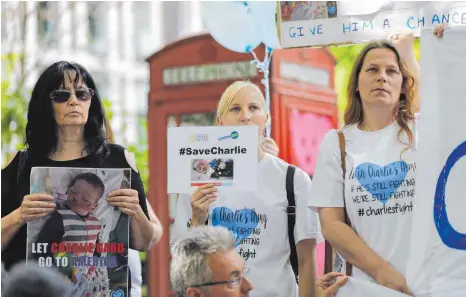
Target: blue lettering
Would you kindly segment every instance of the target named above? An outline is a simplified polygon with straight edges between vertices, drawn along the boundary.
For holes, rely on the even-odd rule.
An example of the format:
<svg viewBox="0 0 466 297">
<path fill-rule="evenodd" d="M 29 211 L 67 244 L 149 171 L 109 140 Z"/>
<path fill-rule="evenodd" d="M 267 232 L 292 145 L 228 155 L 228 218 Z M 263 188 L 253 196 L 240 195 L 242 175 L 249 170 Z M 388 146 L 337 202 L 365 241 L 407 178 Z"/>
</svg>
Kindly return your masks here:
<svg viewBox="0 0 466 297">
<path fill-rule="evenodd" d="M 450 15 L 448 14 L 447 16 L 443 15 L 442 16 L 442 23 L 447 23 L 448 24 L 449 23 L 449 19 Z"/>
<path fill-rule="evenodd" d="M 423 27 L 425 24 L 425 20 L 423 16 L 421 19 L 418 19 L 418 27 L 420 27 L 421 22 Z"/>
<path fill-rule="evenodd" d="M 354 22 L 356 23 L 352 23 L 354 28 L 353 27 L 353 32 L 354 32 L 358 31 L 357 27 L 358 23 Z"/>
<path fill-rule="evenodd" d="M 297 27 L 297 28 L 299 31 L 299 35 L 297 36 L 304 36 L 302 33 L 302 31 L 303 27 Z"/>
<path fill-rule="evenodd" d="M 390 28 L 389 22 L 387 18 L 386 20 L 385 18 L 383 28 L 387 28 L 386 27 Z"/>
<path fill-rule="evenodd" d="M 466 250 L 466 235 L 455 230 L 450 223 L 446 209 L 445 195 L 446 189 L 446 185 L 451 169 L 462 157 L 466 156 L 466 140 L 453 150 L 453 151 L 447 159 L 445 165 L 440 174 L 437 182 L 434 200 L 434 223 L 438 233 L 443 243 L 450 248 L 461 250 Z M 456 197 L 460 198 L 461 196 Z"/>
<path fill-rule="evenodd" d="M 370 22 L 363 22 L 363 31 L 368 27 L 370 27 L 371 30 L 375 29 L 373 28 L 373 24 L 372 21 L 368 21 Z"/>
<path fill-rule="evenodd" d="M 414 20 L 414 17 L 412 16 L 408 18 L 407 23 L 407 27 L 411 29 L 415 29 L 415 27 L 410 24 L 410 20 Z"/>
<path fill-rule="evenodd" d="M 350 22 L 349 26 L 345 26 L 345 24 L 342 24 L 343 28 L 343 32 L 345 35 L 346 31 L 349 31 L 350 33 L 351 29 L 351 24 Z"/>
<path fill-rule="evenodd" d="M 296 36 L 296 34 L 293 30 L 293 34 L 291 31 L 296 27 L 290 27 L 289 31 L 289 35 L 291 38 L 295 38 Z M 299 31 L 298 36 L 305 36 L 302 33 L 302 31 L 303 27 L 297 27 L 296 29 L 300 30 Z"/>
<path fill-rule="evenodd" d="M 311 28 L 309 28 L 310 31 L 312 35 L 315 35 L 316 33 L 320 35 L 323 34 L 322 29 L 322 25 L 319 25 L 315 26 Z"/>
<path fill-rule="evenodd" d="M 440 24 L 440 20 L 438 15 L 436 14 L 435 13 L 432 19 L 432 24 L 434 24 L 434 22 L 438 22 L 436 23 Z"/>
</svg>

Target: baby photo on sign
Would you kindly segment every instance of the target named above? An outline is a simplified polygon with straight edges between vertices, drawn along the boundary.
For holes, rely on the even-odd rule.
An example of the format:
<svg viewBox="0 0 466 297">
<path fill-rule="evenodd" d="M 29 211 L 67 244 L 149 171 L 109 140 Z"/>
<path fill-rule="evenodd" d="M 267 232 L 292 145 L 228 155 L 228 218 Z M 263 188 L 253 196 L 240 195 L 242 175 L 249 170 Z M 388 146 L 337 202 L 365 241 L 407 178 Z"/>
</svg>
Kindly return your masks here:
<svg viewBox="0 0 466 297">
<path fill-rule="evenodd" d="M 280 1 L 281 9 L 281 18 L 282 22 L 291 21 L 301 21 L 322 19 L 335 18 L 337 17 L 337 1 Z"/>
<path fill-rule="evenodd" d="M 190 163 L 192 164 L 191 175 L 191 181 L 194 182 L 201 181 L 224 180 L 233 180 L 234 176 L 233 172 L 234 166 L 233 159 L 213 159 L 209 160 L 203 159 L 195 159 Z"/>
<path fill-rule="evenodd" d="M 131 180 L 131 169 L 68 168 L 40 168 L 34 167 L 31 172 L 31 194 L 37 193 L 48 194 L 55 198 L 56 210 L 50 214 L 27 224 L 27 261 L 33 261 L 42 267 L 55 267 L 66 276 L 70 283 L 70 289 L 66 297 L 97 297 L 126 296 L 128 292 L 128 258 L 129 236 L 129 217 L 121 212 L 117 207 L 109 206 L 106 199 L 109 193 L 119 189 L 130 188 Z"/>
</svg>

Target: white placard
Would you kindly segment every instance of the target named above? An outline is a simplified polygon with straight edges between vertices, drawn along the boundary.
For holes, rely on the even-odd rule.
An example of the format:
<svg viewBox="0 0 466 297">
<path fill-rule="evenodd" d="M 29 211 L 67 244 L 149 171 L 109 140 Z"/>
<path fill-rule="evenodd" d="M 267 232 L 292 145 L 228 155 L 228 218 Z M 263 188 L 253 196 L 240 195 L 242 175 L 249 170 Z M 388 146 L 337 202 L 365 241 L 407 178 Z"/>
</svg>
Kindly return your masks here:
<svg viewBox="0 0 466 297">
<path fill-rule="evenodd" d="M 442 39 L 434 37 L 431 30 L 423 30 L 421 38 L 421 119 L 419 137 L 418 166 L 416 184 L 416 202 L 413 215 L 413 228 L 411 254 L 409 259 L 407 277 L 408 285 L 418 297 L 466 297 L 466 115 L 466 27 L 454 27 L 446 30 Z"/>
<path fill-rule="evenodd" d="M 364 1 L 339 2 L 335 1 L 309 1 L 296 4 L 292 1 L 280 2 L 281 7 L 281 21 L 278 27 L 280 31 L 280 43 L 282 48 L 288 48 L 317 46 L 337 44 L 362 43 L 377 39 L 386 39 L 398 30 L 411 31 L 418 37 L 422 28 L 432 28 L 442 23 L 447 23 L 451 26 L 466 25 L 466 1 L 430 2 L 391 2 L 384 1 L 378 4 L 376 3 L 368 4 Z M 284 8 L 284 5 L 297 5 L 292 8 Z"/>
<path fill-rule="evenodd" d="M 208 183 L 213 183 L 218 187 L 230 187 L 235 190 L 246 191 L 255 191 L 257 178 L 258 147 L 259 141 L 258 126 L 221 126 L 217 127 L 176 127 L 168 129 L 168 145 L 167 149 L 168 155 L 168 193 L 190 193 L 192 188 Z"/>
</svg>

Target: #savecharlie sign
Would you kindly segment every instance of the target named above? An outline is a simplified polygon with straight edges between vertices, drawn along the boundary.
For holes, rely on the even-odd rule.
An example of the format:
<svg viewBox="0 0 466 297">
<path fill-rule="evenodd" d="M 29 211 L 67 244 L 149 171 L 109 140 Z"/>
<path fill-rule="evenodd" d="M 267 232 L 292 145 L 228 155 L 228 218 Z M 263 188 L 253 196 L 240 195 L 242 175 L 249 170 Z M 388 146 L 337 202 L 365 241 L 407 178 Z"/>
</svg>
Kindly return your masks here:
<svg viewBox="0 0 466 297">
<path fill-rule="evenodd" d="M 464 72 L 466 68 L 466 26 L 451 28 L 445 31 L 443 38 L 439 40 L 433 36 L 431 31 L 422 32 L 421 41 L 421 121 L 419 135 L 418 167 L 416 185 L 416 202 L 414 214 L 411 254 L 407 275 L 408 284 L 416 296 L 429 297 L 445 296 L 452 297 L 466 296 L 466 169 L 466 80 Z"/>
<path fill-rule="evenodd" d="M 451 26 L 460 25 L 466 25 L 466 1 L 432 2 L 423 1 L 417 2 L 373 1 L 375 2 L 362 1 L 279 1 L 279 7 L 278 30 L 281 47 L 286 48 L 341 44 L 361 43 L 380 38 L 385 39 L 390 35 L 399 30 L 410 31 L 414 32 L 415 36 L 419 36 L 421 28 L 432 28 L 442 23 L 447 23 Z"/>
<path fill-rule="evenodd" d="M 197 187 L 207 183 L 213 183 L 218 187 L 230 187 L 244 191 L 255 191 L 256 187 L 259 137 L 257 126 L 239 126 L 231 127 L 224 126 L 220 127 L 176 127 L 168 129 L 168 193 L 190 193 L 192 187 Z"/>
</svg>

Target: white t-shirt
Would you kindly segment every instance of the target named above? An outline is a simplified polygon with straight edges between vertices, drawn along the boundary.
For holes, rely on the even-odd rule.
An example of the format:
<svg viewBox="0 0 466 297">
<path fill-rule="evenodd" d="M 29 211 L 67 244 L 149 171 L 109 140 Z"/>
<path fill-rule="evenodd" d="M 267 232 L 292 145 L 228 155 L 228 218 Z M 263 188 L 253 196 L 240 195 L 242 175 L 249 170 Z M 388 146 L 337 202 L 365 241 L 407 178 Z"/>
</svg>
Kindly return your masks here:
<svg viewBox="0 0 466 297">
<path fill-rule="evenodd" d="M 129 249 L 128 256 L 128 265 L 131 272 L 131 293 L 130 297 L 141 297 L 142 295 L 141 287 L 142 285 L 142 268 L 141 259 L 139 253 L 139 251 L 131 249 Z"/>
<path fill-rule="evenodd" d="M 282 160 L 273 156 L 266 154 L 258 163 L 257 193 L 234 192 L 230 189 L 218 188 L 219 198 L 209 206 L 209 224 L 225 226 L 236 234 L 238 239 L 236 250 L 245 260 L 250 270 L 248 276 L 254 286 L 249 296 L 256 297 L 290 297 L 297 296 L 297 287 L 293 271 L 289 260 L 290 250 L 288 238 L 287 208 L 288 204 L 285 187 L 288 164 Z M 296 221 L 294 233 L 296 243 L 305 239 L 312 239 L 321 237 L 317 214 L 307 207 L 310 192 L 311 180 L 305 172 L 297 167 L 294 178 L 294 186 L 296 206 Z M 192 213 L 189 196 L 183 194 L 178 197 L 172 238 L 175 240 L 187 231 L 187 223 Z"/>
<path fill-rule="evenodd" d="M 417 124 L 413 122 L 410 126 L 413 136 L 413 147 L 405 151 L 409 142 L 405 133 L 401 134 L 402 143 L 398 139 L 399 125 L 395 122 L 383 129 L 373 132 L 366 132 L 361 130 L 355 125 L 351 125 L 343 130 L 346 142 L 346 175 L 343 183 L 339 143 L 337 133 L 334 129 L 327 133 L 321 144 L 311 191 L 310 206 L 315 208 L 322 207 L 344 207 L 343 194 L 343 185 L 348 215 L 353 228 L 357 233 L 375 252 L 392 265 L 402 274 L 406 276 L 407 261 L 409 254 L 413 204 L 415 189 L 416 151 L 417 145 Z M 373 281 L 375 281 L 371 278 L 353 265 L 353 277 Z"/>
</svg>

